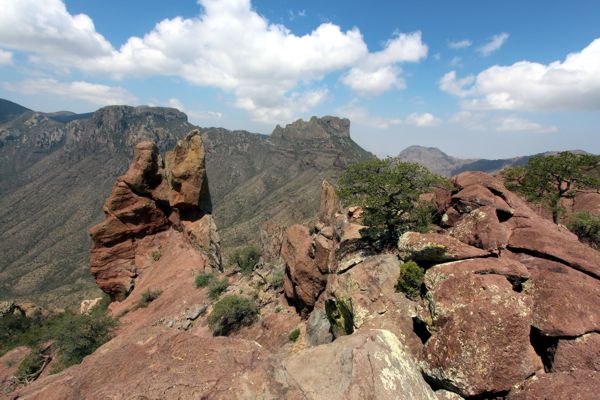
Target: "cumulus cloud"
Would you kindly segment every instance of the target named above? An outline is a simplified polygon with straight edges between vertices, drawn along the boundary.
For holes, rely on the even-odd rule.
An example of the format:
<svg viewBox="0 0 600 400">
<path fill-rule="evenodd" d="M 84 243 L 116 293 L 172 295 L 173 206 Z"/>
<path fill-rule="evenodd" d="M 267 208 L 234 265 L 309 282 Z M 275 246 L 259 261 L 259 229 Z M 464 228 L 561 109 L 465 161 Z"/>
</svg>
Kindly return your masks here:
<svg viewBox="0 0 600 400">
<path fill-rule="evenodd" d="M 547 64 L 543 64 L 527 61 L 521 61 L 509 66 L 494 66 L 485 70 L 474 77 L 457 78 L 455 70 L 448 73 L 438 82 L 440 89 L 463 99 L 462 106 L 467 109 L 513 110 L 524 111 L 600 111 L 600 39 L 596 39 L 581 51 L 567 55 L 564 61 L 557 61 Z"/>
<path fill-rule="evenodd" d="M 468 130 L 475 131 L 483 131 L 510 132 L 543 133 L 553 133 L 558 131 L 557 127 L 553 125 L 547 125 L 531 121 L 525 118 L 513 114 L 505 115 L 496 115 L 485 112 L 463 110 L 458 112 L 449 119 L 449 123 L 457 124 Z"/>
<path fill-rule="evenodd" d="M 408 125 L 418 127 L 425 127 L 438 126 L 441 122 L 441 120 L 430 113 L 412 113 L 404 118 L 388 118 L 371 115 L 367 108 L 359 106 L 352 102 L 351 104 L 341 107 L 336 110 L 338 114 L 348 118 L 354 123 L 356 123 L 379 129 L 386 129 L 400 125 Z"/>
<path fill-rule="evenodd" d="M 10 52 L 0 49 L 0 65 L 9 65 L 13 63 L 13 54 Z"/>
<path fill-rule="evenodd" d="M 343 82 L 355 91 L 367 95 L 379 95 L 395 87 L 401 89 L 405 87 L 405 82 L 401 76 L 402 69 L 397 65 L 404 62 L 417 62 L 427 56 L 428 48 L 422 41 L 422 36 L 421 32 L 415 32 L 410 34 L 399 33 L 394 39 L 388 40 L 383 50 L 368 54 L 342 78 Z"/>
<path fill-rule="evenodd" d="M 82 81 L 66 82 L 61 82 L 54 79 L 28 79 L 15 83 L 3 83 L 5 89 L 30 95 L 44 94 L 62 97 L 74 100 L 84 101 L 91 104 L 103 106 L 107 105 L 124 104 L 130 104 L 136 101 L 136 97 L 121 87 L 116 87 Z"/>
<path fill-rule="evenodd" d="M 166 105 L 170 107 L 175 108 L 185 113 L 190 119 L 194 121 L 205 120 L 210 120 L 221 119 L 223 115 L 221 112 L 211 111 L 206 111 L 191 109 L 185 106 L 179 99 L 175 98 L 171 98 L 166 101 Z"/>
<path fill-rule="evenodd" d="M 448 47 L 452 49 L 460 49 L 469 47 L 472 45 L 472 41 L 467 39 L 463 39 L 465 40 L 453 41 L 448 42 Z"/>
<path fill-rule="evenodd" d="M 488 56 L 497 50 L 500 49 L 509 37 L 508 33 L 504 32 L 493 36 L 490 41 L 478 49 L 477 50 L 484 56 Z"/>
<path fill-rule="evenodd" d="M 441 124 L 441 120 L 430 113 L 412 113 L 407 116 L 405 120 L 406 124 L 415 126 L 420 127 L 424 127 L 437 126 Z"/>
<path fill-rule="evenodd" d="M 88 15 L 70 15 L 62 0 L 51 0 L 41 3 L 36 0 L 3 0 L 3 11 L 0 15 L 0 44 L 8 48 L 29 52 L 31 60 L 44 64 L 51 64 L 63 69 L 74 68 L 93 74 L 105 74 L 117 80 L 126 77 L 167 76 L 180 77 L 193 84 L 221 89 L 234 95 L 236 105 L 248 111 L 255 120 L 266 122 L 282 122 L 304 109 L 320 102 L 327 96 L 325 91 L 312 89 L 310 83 L 321 79 L 330 72 L 351 70 L 342 81 L 359 92 L 375 94 L 404 85 L 398 63 L 419 60 L 427 54 L 427 46 L 421 43 L 421 33 L 399 34 L 389 40 L 382 51 L 370 53 L 359 30 L 355 28 L 345 31 L 335 24 L 323 23 L 311 32 L 301 36 L 294 34 L 283 25 L 270 22 L 253 10 L 250 0 L 198 0 L 203 9 L 197 17 L 164 19 L 142 37 L 131 37 L 117 50 L 96 29 Z"/>
</svg>

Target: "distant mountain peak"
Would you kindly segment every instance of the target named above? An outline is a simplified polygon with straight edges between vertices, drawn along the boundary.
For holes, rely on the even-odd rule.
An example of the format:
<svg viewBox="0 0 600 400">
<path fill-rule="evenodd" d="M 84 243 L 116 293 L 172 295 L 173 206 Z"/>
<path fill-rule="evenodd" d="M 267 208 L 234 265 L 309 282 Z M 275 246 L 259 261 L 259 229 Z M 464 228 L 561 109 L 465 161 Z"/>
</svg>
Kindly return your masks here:
<svg viewBox="0 0 600 400">
<path fill-rule="evenodd" d="M 278 124 L 271 134 L 271 138 L 294 140 L 319 139 L 328 139 L 332 137 L 337 137 L 350 138 L 350 120 L 333 116 L 328 116 L 318 117 L 314 116 L 308 121 L 299 119 L 292 123 L 287 125 L 283 128 Z"/>
<path fill-rule="evenodd" d="M 18 104 L 8 100 L 0 98 L 0 123 L 7 121 L 12 118 L 23 113 L 31 111 L 31 110 Z"/>
</svg>

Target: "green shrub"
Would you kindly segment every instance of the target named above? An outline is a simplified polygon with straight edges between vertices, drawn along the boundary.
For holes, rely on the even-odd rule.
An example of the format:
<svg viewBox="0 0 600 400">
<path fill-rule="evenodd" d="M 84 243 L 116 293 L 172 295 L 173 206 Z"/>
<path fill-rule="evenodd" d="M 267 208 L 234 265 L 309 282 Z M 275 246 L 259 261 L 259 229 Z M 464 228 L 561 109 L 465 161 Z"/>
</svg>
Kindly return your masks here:
<svg viewBox="0 0 600 400">
<path fill-rule="evenodd" d="M 24 383 L 28 383 L 36 378 L 41 369 L 44 365 L 46 359 L 40 349 L 36 347 L 37 348 L 32 348 L 30 353 L 22 360 L 17 369 L 15 375 L 20 382 Z"/>
<path fill-rule="evenodd" d="M 154 262 L 159 261 L 162 255 L 160 250 L 156 250 L 151 253 L 151 256 Z"/>
<path fill-rule="evenodd" d="M 288 334 L 288 339 L 292 342 L 296 342 L 300 335 L 300 330 L 301 329 L 297 328 L 290 332 L 289 336 Z"/>
<path fill-rule="evenodd" d="M 251 325 L 256 319 L 259 313 L 259 310 L 253 301 L 247 298 L 243 298 L 233 295 L 229 295 L 220 300 L 215 304 L 211 313 L 208 318 L 209 327 L 215 336 L 225 336 L 240 327 Z"/>
<path fill-rule="evenodd" d="M 91 309 L 90 314 L 91 316 L 96 317 L 104 316 L 107 314 L 108 308 L 111 302 L 110 296 L 108 294 L 104 293 L 103 294 L 100 301 Z"/>
<path fill-rule="evenodd" d="M 277 290 L 284 286 L 283 285 L 284 277 L 284 271 L 282 270 L 277 270 L 272 273 L 270 284 L 273 289 Z"/>
<path fill-rule="evenodd" d="M 162 293 L 162 290 L 154 290 L 148 289 L 141 294 L 137 304 L 138 307 L 143 308 L 147 307 L 150 303 L 157 299 Z"/>
<path fill-rule="evenodd" d="M 571 221 L 568 226 L 569 229 L 578 236 L 581 241 L 588 244 L 596 249 L 600 249 L 600 217 L 597 216 L 589 212 L 583 211 L 585 212 L 576 212 L 572 214 Z"/>
<path fill-rule="evenodd" d="M 214 274 L 210 273 L 202 273 L 195 276 L 195 282 L 196 288 L 202 288 L 208 286 L 215 278 Z"/>
<path fill-rule="evenodd" d="M 420 294 L 421 285 L 422 285 L 424 277 L 424 270 L 416 262 L 411 260 L 405 263 L 400 266 L 400 274 L 396 286 L 396 290 L 405 293 L 410 299 L 416 299 Z"/>
<path fill-rule="evenodd" d="M 331 299 L 325 302 L 325 311 L 332 328 L 332 333 L 337 337 L 344 335 L 352 334 L 354 331 L 354 320 L 352 300 L 350 299 L 339 299 L 335 300 Z"/>
<path fill-rule="evenodd" d="M 52 372 L 57 372 L 61 369 L 80 363 L 84 357 L 92 353 L 99 347 L 111 338 L 110 334 L 115 325 L 115 321 L 109 317 L 100 317 L 96 318 L 85 315 L 79 316 L 73 315 L 61 321 L 63 322 L 57 326 L 56 325 L 54 338 L 61 364 L 59 368 L 56 369 Z"/>
<path fill-rule="evenodd" d="M 261 253 L 257 247 L 253 245 L 249 245 L 241 249 L 236 250 L 231 257 L 231 262 L 238 267 L 243 274 L 248 275 L 252 273 L 258 263 L 260 259 Z"/>
<path fill-rule="evenodd" d="M 208 287 L 208 295 L 209 299 L 214 300 L 218 299 L 220 295 L 224 292 L 225 292 L 228 287 L 228 281 L 227 277 L 222 278 L 224 279 L 218 280 L 214 280 Z"/>
</svg>

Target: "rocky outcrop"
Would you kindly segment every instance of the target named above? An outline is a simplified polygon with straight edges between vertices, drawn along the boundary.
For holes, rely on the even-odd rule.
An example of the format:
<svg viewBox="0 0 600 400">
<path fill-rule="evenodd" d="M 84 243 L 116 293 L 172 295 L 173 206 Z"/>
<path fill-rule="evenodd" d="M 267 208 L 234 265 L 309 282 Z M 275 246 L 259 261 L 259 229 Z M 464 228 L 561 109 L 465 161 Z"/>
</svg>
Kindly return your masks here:
<svg viewBox="0 0 600 400">
<path fill-rule="evenodd" d="M 552 363 L 552 372 L 568 372 L 574 369 L 590 370 L 600 372 L 600 333 L 594 332 L 580 336 L 575 339 L 559 339 L 555 349 L 554 348 Z"/>
<path fill-rule="evenodd" d="M 300 119 L 292 123 L 287 125 L 283 128 L 277 125 L 270 136 L 275 139 L 297 140 L 316 139 L 328 139 L 332 137 L 350 138 L 350 120 L 331 116 L 326 116 L 319 118 L 314 116 L 308 121 L 304 121 Z"/>
<path fill-rule="evenodd" d="M 445 235 L 433 233 L 427 233 L 407 232 L 401 236 L 398 242 L 398 246 L 399 254 L 402 259 L 431 262 L 441 262 L 489 256 L 488 252 L 466 244 L 455 238 Z"/>
<path fill-rule="evenodd" d="M 185 232 L 189 240 L 207 255 L 207 263 L 217 270 L 220 266 L 220 256 L 219 239 L 215 224 L 210 215 L 210 197 L 204 164 L 204 150 L 199 131 L 192 131 L 185 139 L 178 142 L 174 150 L 166 153 L 167 164 L 163 163 L 156 145 L 152 142 L 142 142 L 136 145 L 134 158 L 127 172 L 117 180 L 109 197 L 104 204 L 105 220 L 89 230 L 93 243 L 90 258 L 90 269 L 101 289 L 110 295 L 112 299 L 123 299 L 133 288 L 137 276 L 138 262 L 137 242 L 143 238 L 171 228 Z"/>
<path fill-rule="evenodd" d="M 313 237 L 311 236 L 307 227 L 300 225 L 293 225 L 287 230 L 282 247 L 281 254 L 286 266 L 284 281 L 284 290 L 287 298 L 291 300 L 299 309 L 307 308 L 309 310 L 313 308 L 318 297 L 325 288 L 326 280 L 326 275 L 320 271 L 315 260 L 315 254 L 313 244 Z"/>
<path fill-rule="evenodd" d="M 291 356 L 283 363 L 287 372 L 297 383 L 303 394 L 309 399 L 365 399 L 363 398 L 410 400 L 414 399 L 437 400 L 436 395 L 423 379 L 415 363 L 396 336 L 386 330 L 372 330 L 341 338 L 329 345 L 310 348 L 297 355 Z"/>
<path fill-rule="evenodd" d="M 441 385 L 458 392 L 464 396 L 473 396 L 485 393 L 506 392 L 515 384 L 521 382 L 543 366 L 530 342 L 530 332 L 532 321 L 532 298 L 526 293 L 520 292 L 519 285 L 530 277 L 527 269 L 517 262 L 495 259 L 474 259 L 437 265 L 428 270 L 425 279 L 428 307 L 431 312 L 430 329 L 432 336 L 425 345 L 426 374 Z"/>
</svg>

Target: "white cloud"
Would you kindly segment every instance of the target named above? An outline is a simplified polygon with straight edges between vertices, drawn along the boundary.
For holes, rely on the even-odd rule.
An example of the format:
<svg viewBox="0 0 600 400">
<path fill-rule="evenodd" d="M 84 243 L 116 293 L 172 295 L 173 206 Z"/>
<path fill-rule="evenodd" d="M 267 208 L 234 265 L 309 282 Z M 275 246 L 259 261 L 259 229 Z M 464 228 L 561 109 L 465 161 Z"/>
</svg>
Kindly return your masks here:
<svg viewBox="0 0 600 400">
<path fill-rule="evenodd" d="M 400 77 L 402 70 L 397 64 L 405 62 L 417 62 L 427 56 L 428 48 L 422 41 L 422 36 L 420 31 L 409 34 L 400 33 L 393 39 L 387 41 L 384 49 L 378 52 L 368 54 L 358 65 L 350 69 L 347 74 L 343 76 L 342 81 L 353 90 L 362 94 L 375 96 L 383 93 L 395 87 L 401 89 L 405 87 L 405 81 Z"/>
<path fill-rule="evenodd" d="M 448 47 L 452 49 L 460 49 L 469 47 L 472 45 L 472 41 L 467 39 L 463 39 L 465 40 L 453 41 L 448 42 Z"/>
<path fill-rule="evenodd" d="M 461 97 L 465 97 L 468 93 L 465 89 L 466 86 L 470 85 L 475 81 L 475 77 L 471 75 L 466 76 L 465 78 L 459 79 L 456 78 L 456 71 L 451 71 L 446 73 L 439 82 L 439 88 L 443 91 L 456 96 Z"/>
<path fill-rule="evenodd" d="M 462 58 L 457 56 L 456 56 L 450 61 L 449 65 L 452 67 L 462 67 Z"/>
<path fill-rule="evenodd" d="M 402 124 L 402 120 L 399 118 L 387 118 L 376 116 L 372 116 L 366 108 L 358 106 L 354 104 L 351 104 L 347 106 L 338 108 L 335 113 L 350 119 L 352 123 L 361 124 L 370 127 L 380 129 L 385 129 Z"/>
<path fill-rule="evenodd" d="M 558 132 L 558 127 L 549 125 L 544 125 L 534 122 L 528 120 L 517 116 L 506 116 L 506 117 L 497 119 L 494 127 L 496 131 L 503 132 L 523 132 L 521 131 L 536 133 L 549 133 Z"/>
<path fill-rule="evenodd" d="M 311 32 L 301 36 L 295 35 L 283 25 L 272 23 L 252 9 L 250 0 L 198 0 L 203 9 L 198 17 L 165 19 L 142 37 L 131 37 L 117 50 L 100 34 L 96 32 L 92 20 L 87 15 L 70 15 L 62 0 L 2 0 L 3 9 L 0 15 L 0 45 L 30 53 L 30 59 L 43 65 L 53 65 L 64 70 L 75 68 L 91 74 L 105 74 L 116 79 L 127 77 L 165 76 L 180 77 L 196 85 L 218 88 L 233 94 L 237 105 L 249 112 L 255 120 L 266 122 L 284 122 L 303 109 L 322 100 L 323 92 L 302 88 L 332 72 L 358 68 L 349 73 L 344 81 L 359 91 L 374 94 L 404 85 L 397 63 L 418 60 L 426 56 L 427 46 L 422 43 L 420 33 L 400 34 L 388 41 L 382 51 L 370 53 L 359 30 L 355 28 L 345 31 L 333 23 L 323 23 Z"/>
<path fill-rule="evenodd" d="M 558 127 L 551 125 L 546 125 L 531 121 L 522 117 L 513 114 L 507 115 L 497 115 L 484 112 L 477 112 L 464 110 L 457 113 L 449 119 L 449 123 L 457 124 L 471 131 L 488 131 L 492 130 L 498 132 L 516 132 L 539 133 L 553 133 L 558 131 Z"/>
<path fill-rule="evenodd" d="M 595 40 L 581 51 L 567 55 L 564 61 L 557 61 L 547 64 L 543 64 L 527 61 L 521 61 L 509 66 L 493 66 L 476 75 L 458 79 L 455 71 L 448 72 L 439 82 L 440 89 L 451 94 L 463 98 L 462 107 L 469 109 L 483 109 L 529 111 L 600 111 L 600 38 Z"/>
<path fill-rule="evenodd" d="M 0 65 L 9 65 L 13 63 L 13 54 L 10 52 L 0 49 Z"/>
<path fill-rule="evenodd" d="M 183 103 L 179 99 L 175 98 L 171 98 L 166 101 L 166 105 L 170 107 L 175 108 L 185 113 L 192 121 L 221 119 L 223 115 L 221 112 L 211 111 L 201 111 L 189 108 L 183 105 Z"/>
<path fill-rule="evenodd" d="M 437 126 L 441 124 L 441 120 L 430 113 L 412 113 L 407 116 L 405 120 L 406 124 L 415 126 L 420 127 L 424 127 Z"/>
<path fill-rule="evenodd" d="M 91 104 L 105 106 L 105 105 L 126 104 L 131 104 L 137 100 L 133 95 L 123 88 L 91 83 L 83 81 L 66 82 L 62 82 L 52 79 L 29 79 L 14 83 L 4 83 L 3 87 L 8 90 L 31 95 L 43 94 L 57 96 L 75 100 L 84 101 Z"/>
<path fill-rule="evenodd" d="M 493 36 L 491 40 L 487 43 L 478 49 L 477 50 L 484 56 L 488 56 L 497 50 L 500 49 L 509 37 L 508 33 L 504 32 Z"/>
</svg>

